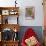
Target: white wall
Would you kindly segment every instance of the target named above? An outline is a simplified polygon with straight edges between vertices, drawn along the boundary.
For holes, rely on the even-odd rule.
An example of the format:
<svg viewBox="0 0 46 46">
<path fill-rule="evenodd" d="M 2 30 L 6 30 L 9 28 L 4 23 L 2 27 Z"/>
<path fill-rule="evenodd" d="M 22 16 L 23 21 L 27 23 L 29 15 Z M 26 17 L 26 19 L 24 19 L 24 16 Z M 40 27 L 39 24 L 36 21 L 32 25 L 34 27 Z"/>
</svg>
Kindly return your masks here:
<svg viewBox="0 0 46 46">
<path fill-rule="evenodd" d="M 20 13 L 19 16 L 20 14 L 19 20 L 19 24 L 22 26 L 43 26 L 43 11 L 42 0 L 17 0 L 18 4 L 17 6 L 21 7 L 20 8 Z M 33 20 L 26 20 L 25 17 L 25 8 L 28 6 L 34 6 L 35 8 L 35 19 Z M 10 7 L 8 6 L 14 6 L 15 5 L 14 1 L 16 0 L 0 0 L 0 6 L 4 7 L 4 6 L 8 7 L 6 6 Z"/>
</svg>

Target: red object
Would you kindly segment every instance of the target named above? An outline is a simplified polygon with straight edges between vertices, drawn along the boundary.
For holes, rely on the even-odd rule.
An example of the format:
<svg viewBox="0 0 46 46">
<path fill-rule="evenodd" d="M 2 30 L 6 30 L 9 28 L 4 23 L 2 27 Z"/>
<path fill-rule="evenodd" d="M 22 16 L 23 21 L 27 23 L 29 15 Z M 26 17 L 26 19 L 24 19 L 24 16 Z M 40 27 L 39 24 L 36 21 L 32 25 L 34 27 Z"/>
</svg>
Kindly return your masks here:
<svg viewBox="0 0 46 46">
<path fill-rule="evenodd" d="M 25 39 L 29 39 L 28 38 L 33 36 L 36 37 L 37 36 L 33 29 L 32 28 L 28 28 L 30 29 L 26 29 L 28 30 L 26 31 L 21 43 L 22 46 L 26 46 Z M 41 46 L 39 42 L 34 46 Z"/>
</svg>

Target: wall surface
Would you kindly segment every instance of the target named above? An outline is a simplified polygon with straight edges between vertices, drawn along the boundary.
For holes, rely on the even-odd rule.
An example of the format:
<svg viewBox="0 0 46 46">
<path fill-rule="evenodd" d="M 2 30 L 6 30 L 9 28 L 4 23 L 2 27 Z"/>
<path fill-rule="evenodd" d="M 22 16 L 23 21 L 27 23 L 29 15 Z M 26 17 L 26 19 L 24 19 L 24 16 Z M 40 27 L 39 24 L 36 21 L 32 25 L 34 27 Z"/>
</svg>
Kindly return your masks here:
<svg viewBox="0 0 46 46">
<path fill-rule="evenodd" d="M 17 2 L 18 4 L 16 5 L 20 7 L 20 9 L 19 16 L 20 14 L 19 19 L 19 24 L 22 26 L 43 26 L 43 11 L 42 0 L 17 0 Z M 26 20 L 25 17 L 25 9 L 27 6 L 31 6 L 29 7 L 33 6 L 35 9 L 35 19 L 33 20 Z M 16 0 L 8 0 L 10 1 L 6 0 L 0 0 L 0 7 L 5 7 L 3 6 L 8 7 L 12 6 L 10 7 L 14 6 L 15 6 L 15 5 L 14 1 Z M 12 17 L 11 16 L 11 18 L 12 18 Z M 10 20 L 10 19 L 9 18 L 9 20 Z M 13 20 L 13 22 L 14 22 L 14 21 Z"/>
</svg>

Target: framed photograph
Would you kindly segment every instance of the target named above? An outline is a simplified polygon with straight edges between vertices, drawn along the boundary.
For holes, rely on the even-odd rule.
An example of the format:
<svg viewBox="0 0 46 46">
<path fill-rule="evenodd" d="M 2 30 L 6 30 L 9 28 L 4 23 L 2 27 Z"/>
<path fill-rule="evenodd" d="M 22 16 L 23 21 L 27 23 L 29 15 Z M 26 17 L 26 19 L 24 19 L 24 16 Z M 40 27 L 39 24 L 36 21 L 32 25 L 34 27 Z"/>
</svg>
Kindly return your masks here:
<svg viewBox="0 0 46 46">
<path fill-rule="evenodd" d="M 10 11 L 10 15 L 14 15 L 14 12 L 12 11 Z"/>
<path fill-rule="evenodd" d="M 2 15 L 9 15 L 9 10 L 2 10 Z"/>
<path fill-rule="evenodd" d="M 8 14 L 12 15 L 16 15 L 17 13 L 18 12 L 14 10 L 10 10 L 10 13 Z"/>
<path fill-rule="evenodd" d="M 35 18 L 35 9 L 32 5 L 31 7 L 26 7 L 25 12 L 26 12 L 25 15 L 26 19 L 29 19 L 30 20 Z"/>
</svg>

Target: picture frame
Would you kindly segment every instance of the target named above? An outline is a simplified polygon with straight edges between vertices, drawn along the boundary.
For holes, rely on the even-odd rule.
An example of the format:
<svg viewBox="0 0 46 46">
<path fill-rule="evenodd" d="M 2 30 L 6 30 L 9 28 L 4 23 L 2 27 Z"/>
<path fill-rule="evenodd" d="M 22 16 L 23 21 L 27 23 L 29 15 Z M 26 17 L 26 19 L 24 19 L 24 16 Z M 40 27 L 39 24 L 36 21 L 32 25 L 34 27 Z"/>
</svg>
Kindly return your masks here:
<svg viewBox="0 0 46 46">
<path fill-rule="evenodd" d="M 35 7 L 31 6 L 30 7 L 26 7 L 25 10 L 25 18 L 29 20 L 36 18 L 35 17 Z"/>
<path fill-rule="evenodd" d="M 9 13 L 11 15 L 16 15 L 18 12 L 15 10 L 10 10 Z"/>
<path fill-rule="evenodd" d="M 9 10 L 2 10 L 2 15 L 9 15 Z"/>
</svg>

